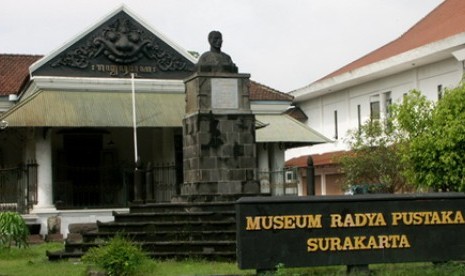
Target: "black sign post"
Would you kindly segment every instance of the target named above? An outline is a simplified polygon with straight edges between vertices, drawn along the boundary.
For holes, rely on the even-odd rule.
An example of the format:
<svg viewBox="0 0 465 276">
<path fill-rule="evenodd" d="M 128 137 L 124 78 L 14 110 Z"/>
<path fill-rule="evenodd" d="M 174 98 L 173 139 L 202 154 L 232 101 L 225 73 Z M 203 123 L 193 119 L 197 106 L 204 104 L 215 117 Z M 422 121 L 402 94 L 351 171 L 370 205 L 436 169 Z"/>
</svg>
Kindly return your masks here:
<svg viewBox="0 0 465 276">
<path fill-rule="evenodd" d="M 239 267 L 245 269 L 267 270 L 275 268 L 279 263 L 287 267 L 297 267 L 335 265 L 344 265 L 353 266 L 380 263 L 411 262 L 427 261 L 436 262 L 465 259 L 465 193 L 439 193 L 434 194 L 329 196 L 321 197 L 300 197 L 242 198 L 236 203 L 237 221 L 237 255 Z"/>
</svg>

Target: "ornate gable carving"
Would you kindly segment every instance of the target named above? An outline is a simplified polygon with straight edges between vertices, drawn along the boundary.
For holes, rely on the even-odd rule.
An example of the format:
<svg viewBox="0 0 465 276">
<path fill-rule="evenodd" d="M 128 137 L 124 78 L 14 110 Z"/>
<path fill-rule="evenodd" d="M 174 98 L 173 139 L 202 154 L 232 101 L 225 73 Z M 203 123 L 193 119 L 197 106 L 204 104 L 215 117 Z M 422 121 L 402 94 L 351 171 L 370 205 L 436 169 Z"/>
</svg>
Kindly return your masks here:
<svg viewBox="0 0 465 276">
<path fill-rule="evenodd" d="M 113 17 L 59 54 L 35 71 L 34 75 L 44 75 L 92 77 L 129 77 L 130 73 L 136 73 L 139 77 L 148 78 L 164 78 L 173 79 L 184 78 L 192 73 L 194 64 L 144 27 L 123 11 Z"/>
</svg>

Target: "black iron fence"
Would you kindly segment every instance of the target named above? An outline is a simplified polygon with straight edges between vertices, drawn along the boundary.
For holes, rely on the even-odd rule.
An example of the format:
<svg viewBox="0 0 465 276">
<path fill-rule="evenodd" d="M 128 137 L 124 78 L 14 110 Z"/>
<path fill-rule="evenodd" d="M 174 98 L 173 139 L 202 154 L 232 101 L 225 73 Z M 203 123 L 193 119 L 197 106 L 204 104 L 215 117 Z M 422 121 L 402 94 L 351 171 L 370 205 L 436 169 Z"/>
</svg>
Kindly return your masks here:
<svg viewBox="0 0 465 276">
<path fill-rule="evenodd" d="M 58 164 L 54 166 L 54 184 L 53 182 L 54 203 L 58 209 L 104 208 L 119 207 L 123 207 L 127 206 L 127 194 L 129 188 L 125 186 L 123 175 L 123 166 L 119 164 L 114 166 L 71 166 Z"/>
<path fill-rule="evenodd" d="M 144 168 L 138 170 L 139 177 L 135 177 L 140 182 L 136 188 L 139 192 L 139 195 L 133 195 L 132 199 L 145 200 L 157 202 L 170 202 L 172 197 L 179 194 L 179 185 L 181 180 L 178 180 L 177 168 L 174 164 L 167 163 L 163 164 L 157 164 L 153 167 L 150 163 Z M 134 170 L 130 170 L 126 172 L 127 176 L 125 179 L 134 180 Z M 140 198 L 133 198 L 138 197 Z"/>
<path fill-rule="evenodd" d="M 62 209 L 105 208 L 127 207 L 129 202 L 135 200 L 134 189 L 134 168 L 126 165 L 128 164 L 121 164 L 114 166 L 87 167 L 67 166 L 62 166 L 58 165 L 55 167 L 54 196 L 54 201 L 57 208 Z M 152 200 L 158 202 L 166 202 L 170 201 L 172 196 L 176 195 L 177 188 L 176 169 L 175 164 L 158 164 L 141 170 L 142 174 L 143 184 L 142 191 L 143 195 L 143 199 Z"/>
<path fill-rule="evenodd" d="M 55 173 L 54 189 L 54 202 L 59 209 L 78 208 L 94 208 L 127 207 L 128 203 L 134 200 L 134 169 L 121 164 L 117 166 L 97 167 L 58 167 L 60 173 Z M 37 172 L 38 164 L 34 159 L 16 167 L 0 168 L 0 211 L 16 211 L 24 214 L 28 213 L 37 202 Z M 157 164 L 153 166 L 149 165 L 143 171 L 143 185 L 141 190 L 143 199 L 158 202 L 169 202 L 172 197 L 179 194 L 179 182 L 177 178 L 177 167 L 173 164 Z M 298 194 L 298 184 L 295 170 L 281 170 L 279 171 L 260 171 L 258 175 L 262 193 L 276 195 L 287 195 Z"/>
<path fill-rule="evenodd" d="M 54 189 L 54 202 L 57 208 L 62 209 L 104 208 L 127 207 L 129 202 L 136 200 L 145 200 L 155 202 L 170 202 L 173 196 L 179 195 L 180 185 L 177 174 L 177 167 L 173 164 L 164 163 L 164 164 L 149 165 L 137 170 L 139 186 L 135 187 L 135 173 L 134 168 L 123 164 L 117 166 L 95 167 L 54 167 L 62 173 L 55 174 Z M 296 195 L 298 191 L 298 183 L 295 170 L 266 171 L 262 171 L 258 173 L 261 189 L 261 193 L 275 195 Z"/>
<path fill-rule="evenodd" d="M 37 168 L 38 166 L 35 160 L 31 160 L 24 164 L 14 167 L 0 168 L 0 211 L 13 211 L 25 214 L 29 213 L 33 205 L 37 203 Z"/>
</svg>

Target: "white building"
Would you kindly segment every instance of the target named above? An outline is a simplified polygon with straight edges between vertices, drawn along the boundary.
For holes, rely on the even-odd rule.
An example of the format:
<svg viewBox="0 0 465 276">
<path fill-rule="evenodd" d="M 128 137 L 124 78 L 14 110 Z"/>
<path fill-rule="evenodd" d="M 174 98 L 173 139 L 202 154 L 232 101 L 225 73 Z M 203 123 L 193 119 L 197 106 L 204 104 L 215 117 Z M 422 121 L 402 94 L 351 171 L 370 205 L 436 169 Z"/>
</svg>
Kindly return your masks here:
<svg viewBox="0 0 465 276">
<path fill-rule="evenodd" d="M 380 117 L 386 116 L 387 107 L 390 103 L 399 102 L 404 94 L 414 89 L 419 90 L 431 100 L 439 100 L 444 89 L 454 87 L 461 81 L 464 71 L 465 47 L 465 0 L 446 0 L 397 39 L 367 54 L 361 58 L 314 82 L 304 87 L 291 92 L 295 98 L 293 103 L 307 114 L 308 118 L 307 125 L 334 140 L 334 143 L 321 144 L 316 146 L 291 149 L 286 152 L 286 160 L 297 156 L 319 154 L 343 150 L 347 150 L 347 146 L 344 140 L 348 131 L 356 129 L 371 116 Z"/>
</svg>

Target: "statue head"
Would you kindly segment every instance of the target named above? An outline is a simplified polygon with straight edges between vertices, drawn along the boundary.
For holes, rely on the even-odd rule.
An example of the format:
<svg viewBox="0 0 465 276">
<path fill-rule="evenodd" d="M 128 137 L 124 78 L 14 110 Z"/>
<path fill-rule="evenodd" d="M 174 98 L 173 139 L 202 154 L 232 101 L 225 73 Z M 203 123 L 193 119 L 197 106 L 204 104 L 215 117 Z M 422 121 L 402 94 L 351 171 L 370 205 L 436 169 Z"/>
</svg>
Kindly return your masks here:
<svg viewBox="0 0 465 276">
<path fill-rule="evenodd" d="M 214 52 L 221 52 L 221 48 L 223 40 L 222 39 L 222 34 L 218 31 L 211 31 L 208 36 L 208 40 L 211 47 L 211 49 L 210 50 Z"/>
<path fill-rule="evenodd" d="M 221 51 L 222 41 L 223 43 L 222 34 L 218 31 L 211 31 L 208 36 L 208 40 L 210 45 L 210 51 L 206 52 L 201 55 L 197 64 L 196 65 L 196 71 L 201 72 L 222 72 L 237 73 L 238 70 L 236 65 L 232 61 L 231 57 L 225 53 Z"/>
</svg>

